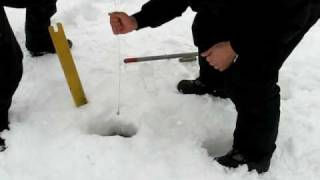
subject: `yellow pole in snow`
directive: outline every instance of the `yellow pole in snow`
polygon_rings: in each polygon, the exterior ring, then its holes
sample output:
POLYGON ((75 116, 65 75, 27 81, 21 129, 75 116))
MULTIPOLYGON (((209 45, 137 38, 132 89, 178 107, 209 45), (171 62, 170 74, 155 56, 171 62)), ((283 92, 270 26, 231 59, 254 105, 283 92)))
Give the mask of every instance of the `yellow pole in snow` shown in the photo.
POLYGON ((69 47, 64 31, 63 27, 61 23, 57 24, 58 29, 56 33, 53 26, 49 27, 50 36, 51 36, 56 52, 58 56, 68 84, 76 106, 79 107, 88 103, 84 92, 82 86, 76 67, 69 47))

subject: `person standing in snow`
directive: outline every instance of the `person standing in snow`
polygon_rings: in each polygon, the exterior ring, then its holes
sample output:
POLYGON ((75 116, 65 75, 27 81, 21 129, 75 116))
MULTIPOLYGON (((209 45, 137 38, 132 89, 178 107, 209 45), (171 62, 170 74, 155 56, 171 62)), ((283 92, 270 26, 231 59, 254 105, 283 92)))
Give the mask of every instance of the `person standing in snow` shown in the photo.
MULTIPOLYGON (((4 10, 4 6, 8 6, 18 8, 27 8, 26 13, 26 22, 25 26, 26 38, 26 47, 32 56, 41 56, 48 53, 56 53, 48 31, 48 27, 50 24, 50 17, 56 13, 56 0, 1 0, 0 3, 0 80, 1 84, 0 89, 0 132, 8 128, 8 110, 11 104, 12 97, 20 81, 23 72, 22 63, 23 55, 19 45, 16 40, 9 23, 4 10)), ((0 149, 5 144, 3 139, 0 137, 0 149)), ((71 47, 72 43, 69 39, 69 46, 71 47)))
POLYGON ((142 11, 130 16, 123 12, 116 12, 110 13, 110 21, 114 34, 124 34, 147 27, 157 27, 181 15, 189 6, 197 13, 192 26, 194 41, 199 50, 200 77, 195 80, 183 80, 179 82, 177 88, 182 94, 196 94, 201 95, 207 93, 224 98, 229 97, 235 105, 238 113, 232 150, 224 156, 215 158, 217 162, 224 166, 234 168, 243 165, 248 165, 249 170, 255 170, 259 173, 268 172, 270 161, 275 150, 280 116, 280 89, 277 84, 279 71, 284 62, 306 33, 316 22, 320 15, 320 4, 318 0, 266 0, 262 1, 216 0, 151 0, 142 6, 142 11))

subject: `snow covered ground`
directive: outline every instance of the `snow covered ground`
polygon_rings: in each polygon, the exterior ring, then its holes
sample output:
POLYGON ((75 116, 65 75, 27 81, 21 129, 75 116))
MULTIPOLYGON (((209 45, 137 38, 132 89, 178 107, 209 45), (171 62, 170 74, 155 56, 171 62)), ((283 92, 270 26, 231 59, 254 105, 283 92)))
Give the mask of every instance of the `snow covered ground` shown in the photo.
POLYGON ((180 95, 176 89, 176 84, 180 79, 197 77, 198 67, 196 62, 182 64, 175 60, 125 65, 121 63, 121 115, 117 116, 119 61, 128 56, 139 56, 194 51, 190 28, 194 14, 189 10, 184 16, 157 29, 147 29, 117 38, 111 33, 107 13, 116 10, 120 10, 132 13, 138 10, 145 0, 122 0, 117 3, 105 0, 60 0, 58 4, 59 12, 55 15, 53 22, 63 22, 67 36, 74 41, 73 53, 84 88, 90 103, 78 109, 74 106, 59 63, 56 54, 32 59, 24 47, 24 10, 7 9, 8 15, 17 37, 25 53, 24 65, 25 73, 14 99, 10 114, 11 122, 11 130, 3 133, 9 148, 0 155, 0 180, 215 180, 300 180, 304 179, 315 180, 320 178, 320 146, 319 142, 320 132, 320 72, 320 24, 315 25, 289 59, 281 71, 280 82, 282 89, 282 115, 277 150, 273 159, 270 172, 260 176, 253 172, 248 173, 245 167, 234 170, 227 170, 212 160, 214 156, 222 155, 230 149, 232 144, 232 134, 235 124, 236 113, 230 101, 208 96, 180 95), (122 130, 135 135, 133 138, 109 137, 104 136, 121 123, 122 130))

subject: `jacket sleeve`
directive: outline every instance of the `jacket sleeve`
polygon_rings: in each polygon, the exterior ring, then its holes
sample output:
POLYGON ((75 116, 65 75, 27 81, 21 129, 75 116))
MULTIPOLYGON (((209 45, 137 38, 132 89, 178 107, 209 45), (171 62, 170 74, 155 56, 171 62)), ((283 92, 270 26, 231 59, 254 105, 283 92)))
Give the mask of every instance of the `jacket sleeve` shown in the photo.
POLYGON ((46 5, 55 4, 57 0, 0 0, 0 6, 7 6, 11 7, 20 8, 33 7, 46 5))
POLYGON ((157 27, 177 17, 182 15, 183 12, 187 9, 189 5, 188 0, 150 0, 150 1, 143 5, 141 11, 133 15, 136 19, 138 23, 138 29, 144 28, 149 26, 152 27, 157 27))
POLYGON ((239 55, 244 54, 258 56, 262 56, 275 49, 280 44, 287 44, 298 35, 306 31, 305 27, 310 15, 311 0, 263 0, 259 1, 253 0, 242 1, 234 0, 230 0, 230 11, 229 16, 232 27, 231 28, 231 39, 230 41, 233 48, 239 55))

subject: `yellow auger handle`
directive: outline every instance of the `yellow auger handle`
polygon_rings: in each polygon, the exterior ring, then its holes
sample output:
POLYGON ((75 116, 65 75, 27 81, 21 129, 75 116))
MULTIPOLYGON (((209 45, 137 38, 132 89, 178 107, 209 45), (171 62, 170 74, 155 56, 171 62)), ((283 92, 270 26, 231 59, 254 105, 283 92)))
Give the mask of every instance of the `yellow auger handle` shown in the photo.
POLYGON ((49 27, 49 32, 55 48, 56 52, 58 56, 66 79, 76 106, 79 107, 88 103, 81 82, 70 50, 69 45, 66 38, 63 27, 61 23, 57 23, 58 30, 55 32, 53 25, 49 27))

